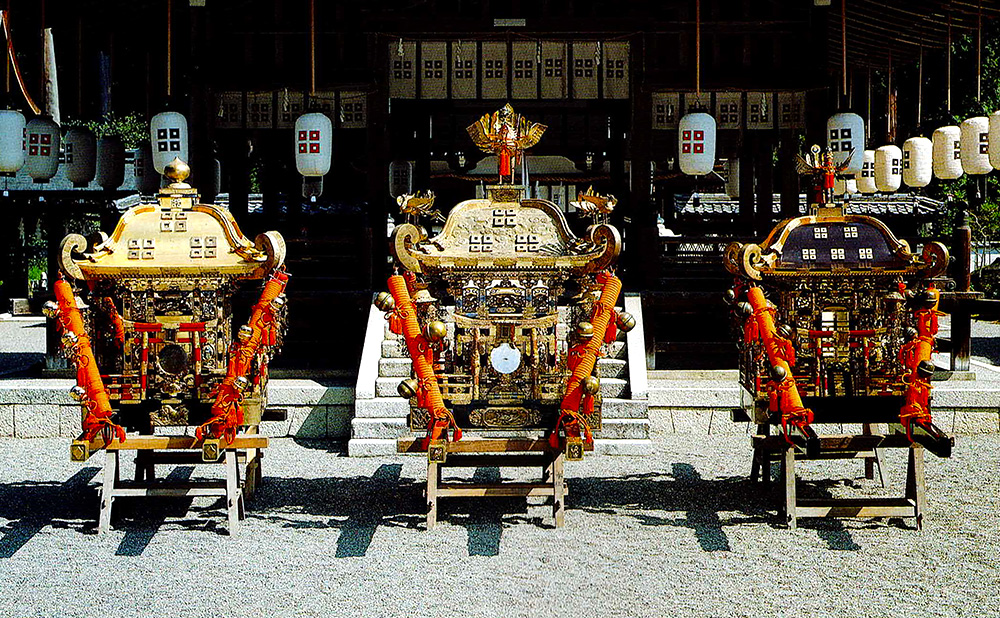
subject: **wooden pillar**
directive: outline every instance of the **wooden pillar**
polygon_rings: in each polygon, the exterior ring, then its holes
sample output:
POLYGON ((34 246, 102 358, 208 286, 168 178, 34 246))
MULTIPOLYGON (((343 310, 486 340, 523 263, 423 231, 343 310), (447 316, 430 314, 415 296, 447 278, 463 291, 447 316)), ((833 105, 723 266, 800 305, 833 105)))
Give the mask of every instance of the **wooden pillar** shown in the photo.
MULTIPOLYGON (((958 299, 954 304, 954 309, 951 316, 951 338, 952 348, 950 366, 952 371, 968 371, 970 367, 971 345, 971 314, 962 300, 958 299)), ((956 293, 968 292, 970 287, 971 247, 971 231, 965 205, 961 204, 958 224, 953 235, 954 268, 953 277, 956 283, 956 293)), ((975 178, 972 185, 974 189, 970 195, 971 206, 976 207, 981 205, 981 194, 979 190, 979 179, 975 178)))
POLYGON ((229 138, 224 147, 223 171, 227 180, 229 199, 229 209, 237 220, 246 215, 248 210, 249 186, 249 166, 247 137, 243 131, 236 131, 234 136, 229 138))
POLYGON ((740 235, 753 235, 755 218, 754 163, 754 147, 756 139, 755 133, 745 131, 740 149, 740 176, 739 180, 740 188, 738 224, 740 235))
POLYGON ((631 186, 623 215, 627 213, 629 222, 624 229, 631 245, 624 255, 625 266, 629 274, 629 281, 645 290, 654 289, 657 285, 659 266, 661 260, 659 239, 656 222, 656 209, 651 197, 652 181, 650 172, 652 119, 651 94, 643 88, 642 58, 645 41, 644 35, 632 38, 631 50, 632 82, 632 107, 631 144, 631 186))
POLYGON ((773 209, 773 166, 772 157, 774 138, 770 131, 758 136, 755 150, 755 160, 753 168, 757 184, 756 199, 756 213, 754 225, 755 232, 758 236, 766 233, 770 230, 774 216, 773 209))
POLYGON ((799 179, 796 162, 796 156, 798 152, 798 146, 797 133, 793 130, 785 130, 781 132, 779 164, 781 179, 781 216, 787 218, 799 216, 799 194, 800 190, 799 179))
POLYGON ((388 126, 389 98, 386 80, 388 59, 385 41, 373 33, 368 36, 368 57, 372 59, 371 69, 376 78, 367 99, 368 123, 366 131, 367 143, 367 164, 369 204, 368 209, 369 217, 368 226, 373 236, 372 249, 368 258, 373 288, 381 289, 388 274, 386 261, 387 245, 383 236, 389 211, 389 186, 388 176, 389 154, 389 137, 388 126))

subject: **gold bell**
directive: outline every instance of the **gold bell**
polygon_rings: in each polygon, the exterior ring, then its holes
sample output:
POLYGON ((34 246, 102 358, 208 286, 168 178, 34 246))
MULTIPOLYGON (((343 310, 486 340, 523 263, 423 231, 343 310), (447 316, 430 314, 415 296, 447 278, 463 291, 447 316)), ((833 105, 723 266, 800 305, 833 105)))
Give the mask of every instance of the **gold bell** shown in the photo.
POLYGON ((79 339, 75 332, 67 331, 62 334, 61 339, 62 345, 66 347, 72 347, 76 345, 79 339))
POLYGON ((399 395, 405 399, 409 399, 417 395, 418 388, 418 384, 416 380, 411 377, 400 382, 397 388, 399 395))
POLYGON ((395 301, 393 296, 388 292, 382 291, 377 294, 374 301, 374 304, 379 310, 387 312, 393 310, 395 306, 395 301))
POLYGON ((253 334, 253 329, 248 325, 241 325, 238 330, 237 336, 240 342, 245 343, 250 340, 253 334))
POLYGON ((87 392, 82 386, 76 385, 71 388, 69 392, 70 397, 78 402, 82 402, 87 396, 87 392))
POLYGON ((623 311, 617 314, 616 323, 618 329, 624 332, 628 332, 634 329, 636 325, 636 321, 633 315, 623 311))
POLYGON ((284 295, 280 295, 271 301, 272 307, 275 309, 280 309, 286 304, 287 300, 284 295))
POLYGON ((594 333, 593 325, 589 322, 585 321, 580 321, 576 326, 576 336, 583 340, 588 340, 592 338, 594 333))
POLYGON ((250 380, 245 376, 240 376, 235 379, 235 385, 239 391, 245 391, 249 389, 251 385, 250 380))
POLYGON ((427 339, 435 342, 445 338, 447 335, 447 325, 443 322, 438 320, 434 320, 427 323, 424 329, 424 334, 427 339))
POLYGON ((416 304, 430 304, 436 302, 437 299, 431 295, 427 289, 418 289, 413 296, 413 302, 416 304))
POLYGON ((586 376, 581 382, 581 387, 584 393, 588 395, 596 395, 600 390, 600 379, 594 376, 586 376))
POLYGON ((45 316, 49 318, 56 318, 59 313, 59 308, 57 303, 53 301, 46 301, 42 307, 42 311, 45 316))

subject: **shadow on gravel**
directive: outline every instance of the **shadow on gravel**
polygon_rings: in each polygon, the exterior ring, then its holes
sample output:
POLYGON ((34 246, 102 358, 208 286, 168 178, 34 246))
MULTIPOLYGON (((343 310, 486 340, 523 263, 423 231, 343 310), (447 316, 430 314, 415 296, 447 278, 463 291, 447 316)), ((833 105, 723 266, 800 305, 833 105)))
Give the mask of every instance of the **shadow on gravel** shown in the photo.
POLYGON ((1000 365, 1000 344, 995 337, 971 337, 971 354, 974 356, 984 357, 988 359, 992 365, 1000 365))
POLYGON ((749 523, 772 523, 775 517, 768 511, 765 494, 753 486, 746 477, 731 477, 719 479, 703 479, 691 464, 674 463, 670 474, 647 473, 616 478, 571 478, 566 481, 572 487, 567 506, 593 512, 632 516, 644 525, 670 526, 691 528, 703 550, 707 552, 732 550, 724 527, 749 523), (647 511, 663 511, 684 513, 677 517, 660 517, 647 511), (724 512, 738 512, 741 516, 723 519, 719 515, 724 512))
POLYGON ((46 526, 62 528, 79 527, 81 531, 90 532, 96 528, 96 522, 91 519, 96 516, 97 500, 89 483, 99 472, 99 467, 87 467, 80 470, 63 483, 28 481, 10 484, 0 484, 0 519, 13 520, 0 530, 0 559, 10 558, 46 526))
POLYGON ((401 479, 402 464, 382 464, 370 478, 366 476, 329 478, 265 477, 258 488, 253 502, 248 505, 248 518, 261 520, 287 528, 336 529, 342 531, 337 543, 336 556, 342 558, 365 556, 378 526, 417 528, 424 522, 423 500, 417 484, 411 479, 401 479), (327 518, 325 522, 305 518, 327 518))
MULTIPOLYGON (((151 500, 147 498, 141 501, 116 499, 117 517, 123 517, 123 507, 127 508, 131 507, 131 512, 135 517, 135 521, 131 523, 116 552, 118 556, 140 556, 168 517, 184 517, 189 510, 193 501, 191 498, 162 498, 151 500)), ((194 470, 194 466, 178 466, 164 479, 168 482, 181 482, 189 480, 194 470)))
MULTIPOLYGON (((477 504, 475 509, 470 513, 466 525, 468 533, 468 555, 473 556, 495 556, 499 554, 500 540, 502 532, 502 513, 492 509, 481 508, 486 505, 477 504)), ((478 467, 474 473, 473 482, 480 484, 494 484, 500 481, 500 470, 496 467, 478 467)))

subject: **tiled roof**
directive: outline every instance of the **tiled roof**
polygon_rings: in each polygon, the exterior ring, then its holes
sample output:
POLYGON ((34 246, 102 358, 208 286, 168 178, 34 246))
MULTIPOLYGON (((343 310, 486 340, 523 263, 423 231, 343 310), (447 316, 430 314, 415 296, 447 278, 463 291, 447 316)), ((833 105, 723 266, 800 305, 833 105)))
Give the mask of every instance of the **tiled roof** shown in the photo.
MULTIPOLYGON (((894 194, 883 196, 867 196, 857 195, 846 203, 846 213, 878 216, 891 215, 913 215, 930 217, 942 212, 944 208, 943 202, 922 196, 910 194, 894 194)), ((739 200, 722 193, 703 194, 674 195, 675 210, 682 215, 704 215, 735 216, 739 214, 739 200)), ((799 194, 799 212, 804 215, 807 211, 807 199, 805 194, 799 194)), ((780 213, 780 194, 773 194, 773 213, 780 213)))

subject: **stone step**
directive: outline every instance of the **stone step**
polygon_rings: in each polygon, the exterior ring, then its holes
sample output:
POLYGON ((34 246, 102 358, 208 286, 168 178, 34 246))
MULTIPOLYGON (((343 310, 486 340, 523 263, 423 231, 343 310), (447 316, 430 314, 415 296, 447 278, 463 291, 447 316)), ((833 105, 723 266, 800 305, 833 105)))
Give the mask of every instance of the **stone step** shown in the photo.
POLYGON ((393 397, 381 397, 373 399, 359 399, 355 402, 354 411, 354 416, 360 418, 406 418, 409 413, 409 402, 401 397, 394 393, 393 397))
POLYGON ((600 358, 597 363, 598 374, 602 379, 607 378, 627 378, 627 361, 623 359, 611 358, 600 358))
POLYGON ((623 398, 627 396, 628 388, 628 381, 620 378, 600 378, 601 390, 601 395, 606 398, 623 398))
POLYGON ((355 417, 351 423, 351 439, 364 438, 395 439, 411 433, 406 418, 365 418, 355 417))
POLYGON ((381 343, 381 358, 410 358, 404 342, 401 338, 396 340, 383 340, 381 343))
POLYGON ((614 398, 604 398, 602 406, 602 418, 607 419, 648 419, 648 403, 644 401, 628 399, 614 398))
POLYGON ((679 380, 674 381, 657 380, 649 382, 649 406, 656 408, 681 408, 685 409, 708 408, 718 408, 722 409, 736 407, 740 405, 742 389, 735 382, 711 380, 685 381, 679 380))
POLYGON ((631 439, 642 440, 649 439, 650 435, 650 424, 648 419, 603 419, 601 431, 594 434, 605 440, 631 439))
POLYGON ((383 358, 379 360, 379 377, 398 377, 403 378, 410 377, 412 370, 412 361, 408 358, 383 358))

